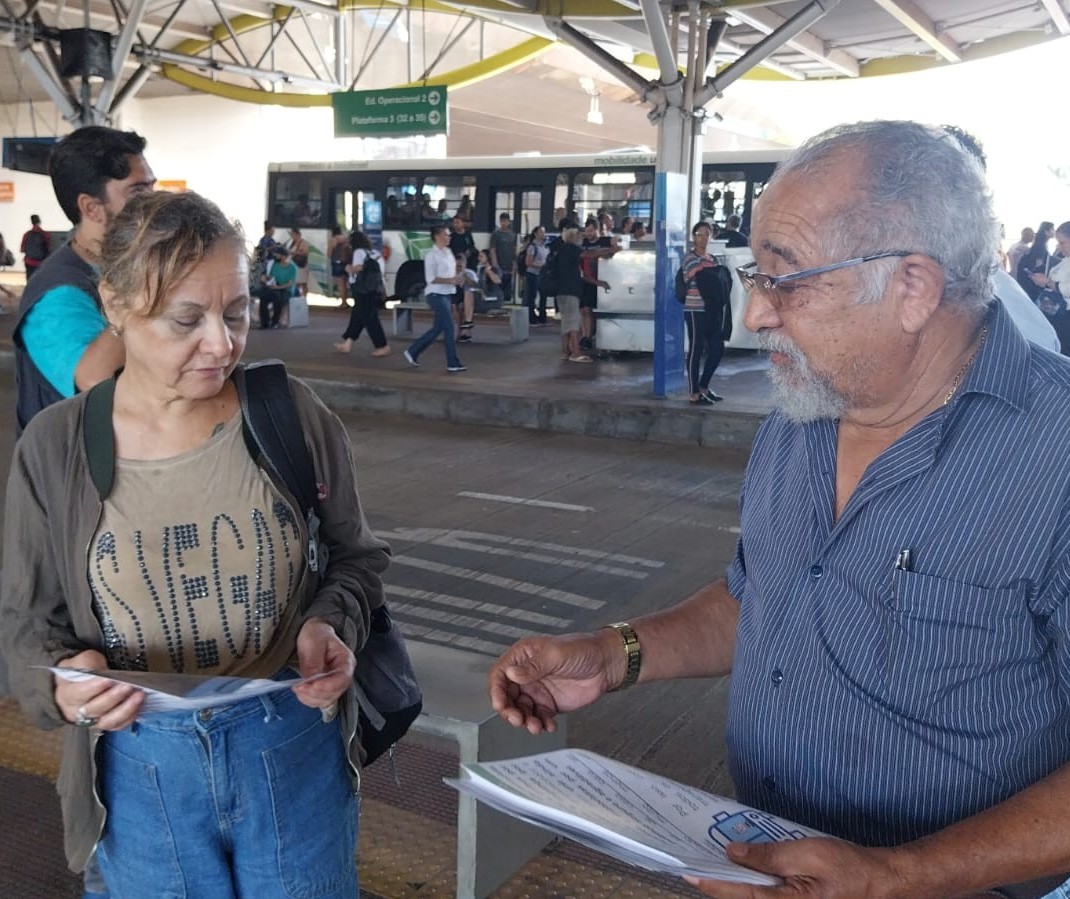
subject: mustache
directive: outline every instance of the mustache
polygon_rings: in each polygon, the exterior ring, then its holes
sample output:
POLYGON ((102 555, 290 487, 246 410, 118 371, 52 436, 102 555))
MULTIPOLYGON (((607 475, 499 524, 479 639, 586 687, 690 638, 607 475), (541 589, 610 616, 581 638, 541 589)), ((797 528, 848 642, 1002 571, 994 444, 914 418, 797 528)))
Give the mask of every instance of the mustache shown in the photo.
POLYGON ((757 331, 757 338, 760 348, 767 352, 777 352, 788 356, 794 361, 802 360, 803 356, 797 345, 787 336, 781 333, 766 329, 757 331))

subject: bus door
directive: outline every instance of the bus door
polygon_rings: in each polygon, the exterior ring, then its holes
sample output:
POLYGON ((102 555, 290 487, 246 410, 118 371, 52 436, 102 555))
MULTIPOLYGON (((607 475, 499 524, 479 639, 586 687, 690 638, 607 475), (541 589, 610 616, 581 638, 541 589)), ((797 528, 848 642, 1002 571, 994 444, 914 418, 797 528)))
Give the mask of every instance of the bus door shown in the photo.
POLYGON ((364 202, 377 199, 373 193, 362 190, 334 189, 331 193, 331 207, 333 214, 330 224, 339 226, 346 235, 355 230, 363 230, 364 202))
POLYGON ((528 235, 537 225, 542 224, 549 230, 553 230, 551 223, 542 221, 542 190, 538 185, 526 184, 497 184, 492 188, 493 202, 493 218, 492 229, 498 227, 499 217, 503 212, 509 215, 513 225, 513 230, 522 237, 528 235))

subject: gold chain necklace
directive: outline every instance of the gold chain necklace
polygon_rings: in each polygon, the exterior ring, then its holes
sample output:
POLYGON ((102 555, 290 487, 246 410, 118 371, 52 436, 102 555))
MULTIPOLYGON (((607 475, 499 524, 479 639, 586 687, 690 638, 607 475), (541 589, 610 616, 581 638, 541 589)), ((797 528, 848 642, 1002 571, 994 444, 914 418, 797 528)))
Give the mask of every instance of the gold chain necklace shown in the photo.
POLYGON ((956 393, 962 381, 984 344, 987 336, 988 328, 988 324, 986 321, 980 332, 980 340, 976 348, 967 360, 957 372, 943 401, 942 405, 946 406, 952 399, 956 393))
POLYGON ((100 259, 99 255, 77 239, 77 237, 72 237, 69 244, 77 251, 86 258, 88 262, 99 267, 100 259))

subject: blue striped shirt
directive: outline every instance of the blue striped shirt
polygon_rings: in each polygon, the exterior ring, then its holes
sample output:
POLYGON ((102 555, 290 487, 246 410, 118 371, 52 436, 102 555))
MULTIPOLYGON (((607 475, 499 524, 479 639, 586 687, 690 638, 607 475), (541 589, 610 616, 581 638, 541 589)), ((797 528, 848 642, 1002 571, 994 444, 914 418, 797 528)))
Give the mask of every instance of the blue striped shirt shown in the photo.
POLYGON ((834 521, 837 426, 831 421, 798 426, 776 412, 763 422, 745 475, 737 556, 728 569, 728 590, 741 601, 727 733, 730 771, 742 801, 865 845, 891 845, 921 836, 996 804, 1070 760, 1070 360, 1029 345, 997 302, 985 342, 953 400, 918 423, 870 465, 838 521, 834 521), (895 562, 904 548, 912 552, 911 570, 897 570, 895 562))

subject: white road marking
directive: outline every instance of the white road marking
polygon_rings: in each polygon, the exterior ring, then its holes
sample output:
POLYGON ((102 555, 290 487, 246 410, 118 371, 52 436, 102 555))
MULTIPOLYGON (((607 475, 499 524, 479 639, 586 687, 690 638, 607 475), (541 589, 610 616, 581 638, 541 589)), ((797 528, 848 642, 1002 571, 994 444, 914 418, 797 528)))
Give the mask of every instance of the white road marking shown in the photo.
MULTIPOLYGON (((419 601, 449 606, 475 613, 491 616, 511 618, 523 621, 531 625, 536 625, 549 629, 564 629, 572 626, 573 620, 543 614, 538 612, 503 606, 498 604, 474 600, 454 595, 389 584, 386 589, 390 596, 400 596, 419 601)), ((391 610, 395 605, 391 600, 391 610)))
POLYGON ((463 628, 475 631, 485 635, 497 635, 508 638, 510 643, 525 636, 530 636, 533 631, 529 628, 522 628, 465 615, 460 615, 443 610, 401 602, 391 602, 391 612, 403 616, 408 614, 422 621, 434 622, 453 628, 463 628))
POLYGON ((539 500, 477 492, 461 491, 456 495, 463 497, 512 504, 533 506, 566 511, 585 512, 591 512, 596 511, 593 507, 539 500))
POLYGON ((478 541, 519 548, 554 552, 567 557, 574 557, 599 562, 653 569, 663 568, 665 563, 661 561, 597 550, 581 548, 573 545, 535 541, 495 534, 448 529, 416 528, 400 528, 387 532, 376 532, 386 539, 400 540, 441 545, 453 545, 458 539, 478 541))
POLYGON ((590 610, 600 609, 606 603, 582 595, 487 573, 471 569, 448 565, 418 558, 404 554, 399 554, 392 557, 392 564, 398 564, 459 578, 487 584, 503 589, 540 597, 552 601, 590 610))
POLYGON ((401 621, 402 630, 407 638, 442 644, 469 650, 496 657, 506 650, 511 643, 498 643, 482 640, 476 637, 434 627, 420 625, 401 621))

